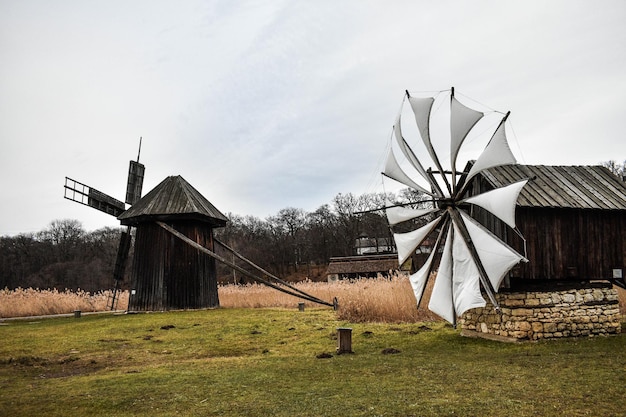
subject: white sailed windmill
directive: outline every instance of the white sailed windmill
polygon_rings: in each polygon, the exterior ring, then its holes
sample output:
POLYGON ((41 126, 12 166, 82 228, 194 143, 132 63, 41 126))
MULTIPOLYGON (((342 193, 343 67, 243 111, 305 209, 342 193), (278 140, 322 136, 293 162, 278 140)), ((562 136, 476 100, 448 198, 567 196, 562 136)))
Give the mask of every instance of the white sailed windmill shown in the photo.
POLYGON ((431 114, 433 106, 437 107, 449 96, 441 93, 435 97, 413 97, 407 92, 393 129, 396 145, 391 147, 385 166, 384 175, 431 197, 433 208, 424 210, 395 207, 386 208, 387 218, 392 229, 400 223, 419 218, 435 219, 408 233, 393 233, 401 266, 429 236, 437 236, 428 258, 418 271, 409 277, 419 306, 427 280, 439 260, 438 270, 428 309, 455 325, 456 318, 469 309, 486 306, 483 291, 498 310, 495 295, 508 271, 519 262, 527 260, 471 217, 471 205, 480 206, 515 230, 515 208, 518 195, 528 180, 521 181, 478 195, 467 197, 469 186, 477 174, 485 169, 517 162, 508 145, 505 133, 505 122, 510 113, 504 115, 483 151, 466 173, 457 169, 457 159, 469 133, 473 134, 484 114, 457 101, 453 87, 449 92, 450 133, 438 130, 431 114), (415 117, 418 139, 409 143, 403 135, 401 116, 407 100, 415 117), (394 147, 399 150, 415 175, 409 176, 399 163, 394 152, 394 147), (438 154, 436 145, 449 141, 449 153, 438 154), (423 157, 419 156, 418 148, 422 149, 423 157))

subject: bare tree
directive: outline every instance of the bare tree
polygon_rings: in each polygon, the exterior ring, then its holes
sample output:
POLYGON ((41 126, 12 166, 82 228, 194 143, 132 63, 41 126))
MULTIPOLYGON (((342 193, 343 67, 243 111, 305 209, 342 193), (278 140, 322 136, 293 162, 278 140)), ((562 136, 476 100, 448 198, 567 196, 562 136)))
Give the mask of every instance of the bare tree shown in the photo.
POLYGON ((601 165, 607 168, 613 173, 622 179, 622 181, 626 181, 626 160, 624 160, 621 164, 617 162, 614 160, 610 160, 608 161, 602 162, 601 165))

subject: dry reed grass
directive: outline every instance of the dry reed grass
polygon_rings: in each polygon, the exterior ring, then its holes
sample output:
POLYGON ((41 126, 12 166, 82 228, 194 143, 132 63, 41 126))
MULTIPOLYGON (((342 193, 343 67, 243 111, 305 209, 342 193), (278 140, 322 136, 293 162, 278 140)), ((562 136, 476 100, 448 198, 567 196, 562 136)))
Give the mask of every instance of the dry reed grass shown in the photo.
MULTIPOLYGON (((30 288, 26 289, 19 288, 14 290, 0 290, 0 318, 49 315, 70 313, 78 309, 84 312, 106 311, 108 301, 113 291, 103 291, 93 294, 81 290, 75 291, 68 290, 62 291, 54 290, 42 290, 30 288)), ((124 309, 128 304, 128 291, 118 293, 119 297, 118 307, 124 309)))
MULTIPOLYGON (((436 315, 426 309, 431 293, 433 280, 429 280, 421 306, 417 310, 409 279, 401 275, 389 279, 381 277, 373 279, 363 278, 349 281, 323 282, 304 281, 294 284, 298 288, 317 297, 330 302, 337 296, 339 302, 338 319, 354 322, 382 322, 393 323, 431 321, 440 320, 436 315)), ((24 289, 0 290, 0 318, 19 317, 70 313, 77 309, 85 312, 106 311, 111 291, 104 291, 93 294, 84 291, 24 289)), ((263 285, 253 284, 241 286, 231 284, 219 286, 220 306, 227 308, 260 308, 267 307, 296 308, 302 300, 263 285)), ((616 287, 619 294, 620 313, 626 316, 626 290, 616 287)), ((128 305, 129 291, 119 292, 118 308, 123 309, 128 305)), ((315 303, 304 301, 306 308, 317 307, 315 303)))
MULTIPOLYGON (((354 322, 386 322, 390 323, 413 322, 440 320, 436 315, 424 308, 417 309, 408 277, 400 275, 389 279, 383 277, 331 282, 318 282, 304 281, 294 285, 299 289, 331 303, 335 296, 339 301, 338 319, 354 322)), ((244 286, 228 285, 220 286, 219 291, 220 303, 222 307, 241 308, 276 307, 295 308, 302 300, 256 283, 244 286)), ((431 288, 427 287, 423 306, 427 305, 431 288)), ((305 306, 313 307, 318 305, 305 300, 305 306)))
MULTIPOLYGON (((416 309, 415 300, 408 277, 401 275, 388 279, 380 276, 376 279, 364 278, 349 281, 323 282, 314 282, 306 281, 295 284, 297 288, 324 300, 331 302, 333 297, 337 297, 339 302, 338 319, 354 322, 383 322, 392 323, 434 321, 442 320, 427 308, 434 280, 430 279, 425 290, 424 295, 420 308, 416 309)), ((230 285, 220 286, 219 291, 220 303, 222 307, 233 308, 249 308, 272 307, 295 308, 301 300, 262 285, 253 284, 244 286, 230 285)), ((626 317, 626 290, 616 286, 619 296, 620 313, 626 317)), ((318 305, 307 301, 304 306, 313 307, 318 305)))

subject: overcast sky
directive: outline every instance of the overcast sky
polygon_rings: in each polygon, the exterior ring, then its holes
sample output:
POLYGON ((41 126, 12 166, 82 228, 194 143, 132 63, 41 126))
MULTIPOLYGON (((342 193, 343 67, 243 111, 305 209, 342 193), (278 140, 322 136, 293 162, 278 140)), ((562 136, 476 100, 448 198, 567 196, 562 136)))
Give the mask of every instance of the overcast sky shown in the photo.
POLYGON ((324 1, 176 1, 0 0, 0 236, 42 231, 53 219, 79 219, 87 231, 120 224, 115 218, 63 198, 64 177, 72 177, 123 201, 129 160, 137 158, 139 138, 143 137, 140 162, 146 165, 144 194, 169 175, 181 175, 222 211, 265 218, 288 206, 313 211, 339 193, 383 192, 380 174, 393 123, 405 91, 442 91, 454 86, 460 94, 499 111, 510 111, 509 142, 521 163, 575 165, 626 159, 623 129, 626 101, 626 1, 609 1, 324 1))

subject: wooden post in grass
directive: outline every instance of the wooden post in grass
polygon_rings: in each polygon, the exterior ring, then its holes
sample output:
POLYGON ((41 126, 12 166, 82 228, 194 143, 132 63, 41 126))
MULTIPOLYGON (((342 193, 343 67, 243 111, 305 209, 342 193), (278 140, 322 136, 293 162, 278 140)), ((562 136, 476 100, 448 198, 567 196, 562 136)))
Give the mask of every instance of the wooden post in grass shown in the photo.
POLYGON ((351 340, 352 328, 337 328, 338 334, 338 341, 337 354, 349 353, 353 353, 351 345, 352 345, 351 340))
POLYGON ((305 303, 303 302, 299 302, 298 304, 298 308, 300 312, 304 311, 305 307, 305 303))
POLYGON ((74 318, 80 318, 81 316, 81 310, 74 310, 74 318))

